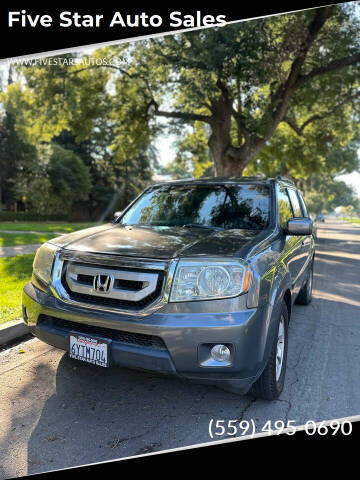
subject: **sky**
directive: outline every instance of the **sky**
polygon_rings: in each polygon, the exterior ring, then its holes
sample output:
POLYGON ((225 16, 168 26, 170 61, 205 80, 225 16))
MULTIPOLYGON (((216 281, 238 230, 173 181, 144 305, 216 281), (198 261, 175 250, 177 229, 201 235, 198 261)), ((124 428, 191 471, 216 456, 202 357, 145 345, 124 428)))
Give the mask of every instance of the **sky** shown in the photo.
MULTIPOLYGON (((360 173, 358 172, 352 172, 351 174, 347 174, 336 177, 340 180, 342 180, 345 182, 350 186, 352 186, 357 193, 358 197, 360 197, 360 173)), ((360 156, 360 152, 359 150, 359 154, 360 156)))

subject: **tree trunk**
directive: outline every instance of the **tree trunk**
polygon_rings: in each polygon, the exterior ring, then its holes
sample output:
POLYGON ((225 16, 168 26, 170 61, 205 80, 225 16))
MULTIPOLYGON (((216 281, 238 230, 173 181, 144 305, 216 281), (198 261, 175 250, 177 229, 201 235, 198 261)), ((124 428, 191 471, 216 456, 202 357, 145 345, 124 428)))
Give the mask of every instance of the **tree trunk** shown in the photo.
POLYGON ((228 148, 224 148, 221 141, 216 142, 213 140, 214 145, 210 145, 210 150, 212 154, 214 161, 214 172, 216 177, 241 177, 246 166, 250 162, 251 158, 247 159, 245 154, 242 159, 237 158, 233 158, 228 152, 228 148))
POLYGON ((211 127, 212 131, 208 143, 214 164, 214 173, 216 177, 241 177, 244 169, 253 158, 255 154, 251 154, 251 151, 246 144, 238 148, 233 147, 231 143, 231 136, 230 134, 232 113, 232 101, 222 96, 217 100, 213 100, 211 109, 212 113, 212 118, 211 127))

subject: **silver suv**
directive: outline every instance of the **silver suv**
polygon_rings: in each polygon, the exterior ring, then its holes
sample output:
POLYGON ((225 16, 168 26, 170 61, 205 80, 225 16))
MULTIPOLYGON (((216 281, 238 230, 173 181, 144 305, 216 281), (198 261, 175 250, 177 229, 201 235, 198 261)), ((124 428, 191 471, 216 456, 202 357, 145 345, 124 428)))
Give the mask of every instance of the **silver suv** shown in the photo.
POLYGON ((292 182, 284 178, 266 179, 245 177, 240 179, 216 179, 173 182, 153 185, 147 189, 110 223, 58 237, 44 244, 36 254, 31 281, 25 286, 23 293, 23 318, 34 335, 51 345, 68 351, 71 357, 103 367, 119 365, 172 374, 194 381, 208 383, 242 394, 251 390, 254 395, 271 400, 279 397, 284 385, 288 343, 288 328, 293 302, 307 304, 311 301, 314 253, 312 227, 302 195, 292 182))

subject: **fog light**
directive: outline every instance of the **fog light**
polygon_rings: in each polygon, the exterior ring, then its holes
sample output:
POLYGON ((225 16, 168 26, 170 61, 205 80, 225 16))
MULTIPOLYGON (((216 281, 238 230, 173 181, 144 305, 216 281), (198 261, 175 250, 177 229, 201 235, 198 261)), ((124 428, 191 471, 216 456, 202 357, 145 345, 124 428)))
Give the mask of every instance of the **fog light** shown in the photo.
POLYGON ((220 344, 214 346, 211 350, 211 357, 218 362, 228 362, 230 359, 230 351, 228 347, 224 345, 220 344))

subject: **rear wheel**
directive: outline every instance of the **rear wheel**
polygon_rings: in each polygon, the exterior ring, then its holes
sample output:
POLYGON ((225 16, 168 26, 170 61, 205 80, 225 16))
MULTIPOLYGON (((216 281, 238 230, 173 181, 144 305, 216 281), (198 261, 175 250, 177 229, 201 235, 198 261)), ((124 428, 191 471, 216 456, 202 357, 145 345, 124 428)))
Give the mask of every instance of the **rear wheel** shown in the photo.
POLYGON ((308 278, 306 282, 301 289, 296 299, 296 303, 302 305, 308 305, 311 301, 312 297, 313 277, 313 265, 312 263, 308 278))
POLYGON ((259 378, 252 387, 251 393, 257 397, 263 398, 267 400, 274 400, 278 398, 283 390, 285 379, 287 357, 288 339, 288 310, 284 301, 283 303, 281 313, 277 326, 277 329, 269 360, 265 369, 259 378))

